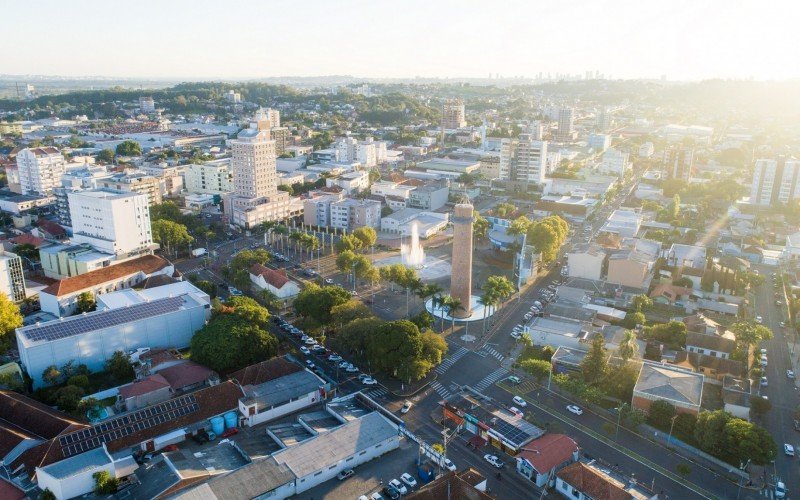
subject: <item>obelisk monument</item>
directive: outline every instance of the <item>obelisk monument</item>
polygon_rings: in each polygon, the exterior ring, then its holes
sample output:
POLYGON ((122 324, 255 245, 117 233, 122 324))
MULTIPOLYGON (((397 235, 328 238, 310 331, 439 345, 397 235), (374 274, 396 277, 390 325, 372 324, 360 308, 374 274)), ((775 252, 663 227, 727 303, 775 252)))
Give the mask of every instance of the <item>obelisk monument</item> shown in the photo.
POLYGON ((473 239, 473 206, 469 203, 460 203, 455 205, 454 214, 451 220, 453 224, 452 271, 451 280, 451 288, 450 295, 461 302, 461 308, 450 313, 456 318, 465 318, 471 316, 472 279, 473 239))

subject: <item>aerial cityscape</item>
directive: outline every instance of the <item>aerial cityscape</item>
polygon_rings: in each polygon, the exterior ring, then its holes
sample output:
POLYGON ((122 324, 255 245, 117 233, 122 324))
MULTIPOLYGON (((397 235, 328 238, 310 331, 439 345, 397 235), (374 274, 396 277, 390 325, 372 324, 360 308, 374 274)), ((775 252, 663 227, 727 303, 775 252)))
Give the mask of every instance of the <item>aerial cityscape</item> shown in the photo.
POLYGON ((800 490, 800 385, 800 65, 800 45, 790 41, 800 6, 716 1, 658 3, 617 0, 597 3, 360 1, 240 2, 141 1, 133 15, 116 2, 47 0, 3 6, 8 27, 0 58, 0 499, 454 499, 788 499, 800 490))

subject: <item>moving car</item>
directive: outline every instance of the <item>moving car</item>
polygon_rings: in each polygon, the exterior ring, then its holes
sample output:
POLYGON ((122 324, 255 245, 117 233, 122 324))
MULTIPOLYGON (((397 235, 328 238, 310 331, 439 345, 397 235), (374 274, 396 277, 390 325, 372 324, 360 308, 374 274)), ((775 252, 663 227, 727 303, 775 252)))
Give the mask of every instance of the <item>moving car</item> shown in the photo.
POLYGON ((521 407, 525 407, 527 406, 527 402, 519 396, 514 396, 512 399, 513 402, 521 407))
POLYGON ((775 486, 774 494, 775 498, 781 499, 786 497, 786 489, 785 485, 782 481, 778 481, 775 486))
POLYGON ((393 488, 397 490, 401 495, 403 495, 407 494, 408 490, 406 486, 401 483, 398 479, 391 479, 388 484, 393 488))
POLYGON ((352 469, 346 469, 337 474, 337 479, 341 481, 346 479, 354 475, 354 470, 352 469))
POLYGON ((784 451, 785 455, 792 457, 795 456, 795 452, 794 448, 791 444, 785 443, 784 446, 784 451))
POLYGON ((413 488, 417 486, 417 482, 411 475, 407 473, 403 473, 400 478, 409 488, 413 488))
POLYGON ((370 377, 368 377, 361 379, 361 381, 364 385, 375 385, 378 383, 377 382, 374 378, 370 377))
POLYGON ((795 373, 792 371, 794 370, 787 370, 786 372, 787 378, 792 379, 796 378, 795 377, 795 373))
POLYGON ((485 456, 484 454, 484 460, 488 462, 490 464, 497 468, 501 468, 505 465, 504 464, 498 457, 490 454, 486 454, 485 456))
POLYGON ((582 415, 583 411, 581 408, 575 405, 568 405, 566 408, 568 411, 576 415, 582 415))
POLYGON ((413 405, 413 403, 412 402, 407 400, 408 401, 405 401, 400 411, 403 414, 407 413, 411 408, 413 405))
POLYGON ((521 379, 518 377, 513 375, 508 377, 508 380, 512 383, 516 384, 520 384, 521 383, 521 379))

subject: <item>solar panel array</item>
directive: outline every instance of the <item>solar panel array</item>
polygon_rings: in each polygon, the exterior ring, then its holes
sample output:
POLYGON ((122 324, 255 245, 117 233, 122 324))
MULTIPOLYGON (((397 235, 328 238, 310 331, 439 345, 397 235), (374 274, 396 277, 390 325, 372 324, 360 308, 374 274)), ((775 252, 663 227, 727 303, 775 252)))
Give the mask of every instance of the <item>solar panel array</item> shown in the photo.
POLYGON ((194 395, 187 395, 164 402, 111 419, 88 428, 59 437, 59 441, 64 457, 70 457, 90 450, 107 443, 179 418, 199 410, 199 406, 194 395))
POLYGON ((527 432, 509 423, 502 419, 498 418, 496 423, 492 423, 492 427, 510 442, 516 445, 519 445, 525 442, 525 441, 532 436, 527 432))
POLYGON ((101 314, 92 314, 59 321, 52 321, 24 331, 26 338, 31 341, 52 341, 78 335, 95 330, 117 326, 126 323, 160 315, 178 310, 184 304, 184 299, 180 296, 177 297, 168 297, 140 304, 105 311, 101 314))

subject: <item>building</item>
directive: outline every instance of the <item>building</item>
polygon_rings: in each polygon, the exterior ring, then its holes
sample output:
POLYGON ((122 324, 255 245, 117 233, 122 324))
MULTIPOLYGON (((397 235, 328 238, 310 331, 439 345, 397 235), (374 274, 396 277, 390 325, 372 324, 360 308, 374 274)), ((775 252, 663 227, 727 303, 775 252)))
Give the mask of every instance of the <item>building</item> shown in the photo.
POLYGON ((590 244, 577 247, 567 254, 568 268, 568 276, 574 278, 582 278, 592 280, 600 280, 604 273, 607 260, 607 255, 603 248, 595 244, 590 244))
POLYGON ((563 434, 549 433, 530 442, 515 456, 517 472, 534 482, 538 488, 544 487, 554 474, 578 459, 580 452, 578 445, 574 440, 563 434))
POLYGON ((58 500, 74 498, 92 492, 96 484, 92 474, 100 472, 107 472, 113 477, 117 477, 117 471, 113 459, 103 444, 102 446, 73 457, 36 469, 38 487, 43 490, 47 489, 53 493, 58 500))
POLYGON ((694 151, 692 148, 675 145, 665 149, 663 156, 663 165, 665 178, 670 179, 679 179, 687 181, 691 176, 693 171, 694 151))
POLYGON ((220 194, 229 193, 233 191, 233 174, 231 168, 231 162, 229 158, 214 160, 199 164, 191 164, 187 166, 184 175, 184 184, 187 191, 191 193, 220 194))
POLYGON ((143 194, 147 196, 148 207, 154 204, 159 204, 163 201, 161 181, 154 176, 148 175, 143 172, 128 172, 113 175, 107 178, 102 178, 97 181, 98 188, 103 188, 118 191, 143 194))
POLYGON ((611 253, 608 260, 607 282, 646 290, 649 286, 651 276, 650 272, 654 263, 645 253, 631 249, 622 249, 611 253))
POLYGON ((647 413, 653 401, 663 400, 675 406, 678 413, 691 413, 696 415, 700 412, 703 390, 704 375, 695 373, 679 368, 651 362, 645 361, 642 366, 641 370, 633 391, 632 406, 647 413))
POLYGON ((450 189, 446 183, 429 183, 418 187, 409 193, 407 204, 408 207, 430 211, 434 211, 440 209, 448 202, 450 189))
POLYGON ((501 144, 499 169, 501 180, 508 180, 516 182, 529 183, 540 185, 544 183, 547 166, 547 141, 535 140, 532 134, 522 133, 516 140, 504 139, 501 144))
POLYGON ((407 184, 404 182, 394 182, 390 180, 378 180, 370 185, 370 193, 375 196, 388 197, 392 196, 405 199, 409 198, 411 192, 416 189, 416 185, 407 184))
POLYGON ((296 494, 302 493, 332 479, 342 470, 354 468, 399 447, 400 435, 396 424, 391 422, 379 412, 373 411, 329 431, 319 434, 296 445, 281 450, 271 455, 277 463, 285 465, 296 476, 295 487, 296 494))
POLYGON ((262 108, 257 111, 256 117, 256 121, 264 121, 268 122, 270 128, 274 128, 281 127, 280 114, 279 110, 271 108, 262 108))
POLYGON ((639 158, 650 158, 655 152, 654 148, 654 144, 651 142, 646 142, 639 146, 638 153, 639 158))
POLYGON ((118 350, 125 352, 143 347, 156 348, 186 348, 196 331, 203 327, 210 316, 210 297, 186 282, 138 291, 124 290, 108 295, 97 311, 44 323, 21 327, 16 330, 21 362, 37 388, 43 385, 42 372, 51 365, 61 366, 73 360, 77 364, 86 364, 91 371, 103 371, 105 363, 118 350))
POLYGON ((365 190, 369 189, 369 174, 365 171, 355 171, 342 174, 341 176, 326 179, 326 186, 329 187, 337 186, 342 188, 347 195, 356 194, 365 190))
POLYGON ((706 266, 706 247, 675 243, 667 250, 665 250, 663 256, 666 260, 666 264, 669 266, 687 268, 699 270, 703 270, 706 266))
POLYGON ((632 238, 637 236, 642 224, 642 215, 636 210, 616 209, 611 215, 600 229, 600 233, 608 233, 615 234, 622 238, 632 238))
POLYGON ((51 284, 39 292, 39 297, 42 310, 58 317, 69 316, 76 312, 78 297, 83 293, 87 292, 94 296, 136 286, 152 276, 164 275, 171 276, 175 268, 168 262, 160 257, 153 255, 144 255, 118 264, 100 268, 83 274, 62 279, 51 284))
POLYGON ((600 152, 604 152, 610 147, 611 143, 611 137, 606 134, 589 134, 587 141, 588 145, 592 150, 600 152))
POLYGON ((693 331, 688 331, 685 345, 686 349, 689 353, 696 353, 724 359, 729 359, 736 348, 736 341, 733 335, 729 337, 712 334, 701 333, 693 331))
POLYGON ((587 217, 598 203, 596 199, 588 198, 585 194, 572 196, 566 195, 549 195, 543 196, 534 204, 534 210, 546 214, 557 213, 562 214, 566 214, 578 217, 587 217))
POLYGON ((11 252, 0 250, 0 293, 4 293, 14 302, 22 302, 26 297, 26 292, 22 261, 21 257, 11 252))
POLYGON ((295 296, 300 293, 300 286, 295 282, 289 279, 284 269, 271 269, 259 264, 255 264, 249 272, 251 283, 260 290, 267 290, 281 300, 287 299, 295 296))
POLYGON ((602 174, 609 175, 615 175, 621 178, 627 174, 629 167, 629 156, 628 154, 612 148, 605 151, 602 158, 599 169, 602 174))
POLYGON ((152 97, 148 97, 140 96, 139 99, 139 104, 140 112, 144 114, 150 114, 155 113, 156 109, 154 100, 152 97))
POLYGON ((118 256, 133 256, 152 252, 155 247, 151 227, 148 197, 144 194, 98 189, 73 192, 68 195, 73 232, 72 242, 76 244, 87 243, 100 252, 118 256))
POLYGON ((588 180, 557 178, 548 178, 543 189, 543 194, 547 195, 551 194, 566 195, 576 195, 581 196, 585 195, 595 197, 604 196, 612 187, 616 183, 617 179, 588 180))
POLYGON ((275 141, 275 149, 276 157, 286 153, 286 147, 288 146, 290 138, 290 130, 286 127, 274 127, 270 129, 270 136, 273 141, 275 141))
POLYGON ((418 234, 420 238, 427 238, 432 236, 445 229, 448 223, 449 218, 447 214, 438 213, 409 208, 402 208, 393 213, 381 218, 380 228, 382 232, 394 235, 409 236, 412 234, 412 227, 416 225, 418 234))
POLYGON ((115 255, 98 251, 88 243, 82 243, 71 245, 65 244, 45 246, 39 249, 40 262, 44 273, 46 277, 58 280, 80 275, 112 265, 116 259, 115 255))
POLYGON ((277 190, 278 182, 276 166, 275 142, 270 137, 270 114, 263 109, 256 113, 255 120, 248 129, 241 131, 235 139, 228 141, 232 152, 231 166, 233 173, 233 181, 234 192, 225 198, 224 209, 229 222, 237 226, 250 229, 265 221, 281 220, 290 214, 290 202, 288 193, 277 190))
POLYGON ((242 369, 231 376, 242 388, 244 395, 239 402, 239 410, 244 422, 251 427, 266 422, 271 421, 319 403, 326 398, 325 382, 312 372, 284 358, 275 358, 242 369))
POLYGON ((327 227, 331 227, 331 204, 343 200, 343 194, 327 194, 326 195, 312 194, 311 198, 303 200, 304 215, 304 223, 310 226, 327 227))
POLYGON ((18 152, 16 156, 17 173, 20 187, 20 194, 27 195, 43 195, 48 196, 52 195, 54 189, 61 186, 61 178, 66 170, 66 162, 60 151, 54 147, 39 147, 35 148, 26 148, 18 152))
POLYGON ((629 478, 613 477, 607 468, 598 468, 592 463, 576 462, 556 472, 555 490, 565 498, 573 500, 597 500, 601 499, 614 500, 643 500, 659 497, 646 492, 641 489, 636 482, 631 482, 629 478))
POLYGON ((784 204, 800 199, 800 183, 797 179, 800 175, 800 160, 781 158, 775 159, 760 159, 756 160, 750 194, 750 203, 766 206, 784 204))
POLYGON ((360 227, 371 227, 376 229, 380 227, 381 219, 381 203, 374 200, 359 200, 348 198, 330 203, 330 227, 344 229, 351 231, 360 227))
MULTIPOLYGON (((533 344, 538 346, 553 345, 560 346, 571 349, 579 349, 583 348, 588 340, 591 327, 591 323, 571 318, 555 317, 547 316, 549 317, 535 317, 529 326, 527 332, 533 344)), ((580 316, 579 312, 573 316, 580 316)))
POLYGON ((441 475, 426 484, 421 485, 416 491, 409 491, 405 498, 409 500, 430 500, 448 498, 454 500, 460 499, 469 500, 491 500, 496 497, 487 493, 487 480, 481 473, 471 466, 459 472, 444 470, 441 475))
POLYGON ((454 130, 466 127, 467 123, 465 117, 465 106, 463 100, 459 99, 451 99, 443 102, 442 107, 442 115, 441 128, 444 130, 454 130))
POLYGON ((611 128, 612 122, 612 113, 607 109, 601 109, 595 116, 595 127, 598 131, 602 132, 606 132, 611 128))
POLYGON ((701 374, 705 377, 704 381, 710 384, 721 385, 726 377, 742 378, 747 376, 747 371, 743 362, 734 359, 724 358, 694 352, 678 351, 672 361, 672 365, 701 374))
POLYGON ((556 137, 558 141, 564 142, 573 141, 576 135, 574 129, 575 109, 571 107, 560 108, 558 115, 558 128, 556 137))
POLYGON ((119 387, 119 393, 117 397, 117 406, 127 411, 133 411, 139 409, 165 401, 171 398, 173 394, 170 384, 161 374, 153 374, 137 380, 129 384, 119 387))

